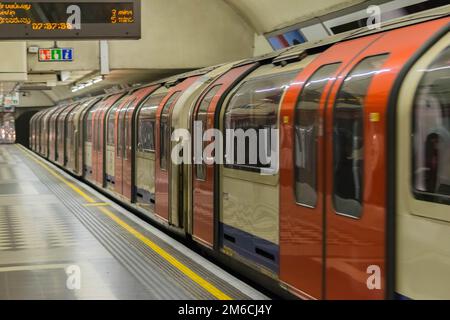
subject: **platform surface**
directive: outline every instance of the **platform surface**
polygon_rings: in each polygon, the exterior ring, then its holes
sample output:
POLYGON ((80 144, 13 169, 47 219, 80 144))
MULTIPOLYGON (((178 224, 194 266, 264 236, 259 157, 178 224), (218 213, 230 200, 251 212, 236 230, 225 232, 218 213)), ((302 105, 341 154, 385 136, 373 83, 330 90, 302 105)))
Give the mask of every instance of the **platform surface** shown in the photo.
POLYGON ((66 173, 22 147, 17 145, 0 145, 0 299, 61 299, 65 300, 84 299, 185 299, 190 300, 205 299, 266 299, 268 298, 160 231, 149 225, 66 173))

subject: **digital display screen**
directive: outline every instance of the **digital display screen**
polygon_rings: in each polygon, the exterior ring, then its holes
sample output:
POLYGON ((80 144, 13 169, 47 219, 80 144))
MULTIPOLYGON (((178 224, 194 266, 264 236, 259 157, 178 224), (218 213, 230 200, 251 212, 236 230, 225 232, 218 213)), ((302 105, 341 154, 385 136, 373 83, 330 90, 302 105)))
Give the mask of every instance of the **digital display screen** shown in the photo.
POLYGON ((8 1, 0 1, 0 39, 74 39, 110 39, 131 38, 138 39, 141 35, 140 17, 141 9, 139 0, 112 1, 95 1, 79 0, 74 2, 49 0, 39 1, 8 1))

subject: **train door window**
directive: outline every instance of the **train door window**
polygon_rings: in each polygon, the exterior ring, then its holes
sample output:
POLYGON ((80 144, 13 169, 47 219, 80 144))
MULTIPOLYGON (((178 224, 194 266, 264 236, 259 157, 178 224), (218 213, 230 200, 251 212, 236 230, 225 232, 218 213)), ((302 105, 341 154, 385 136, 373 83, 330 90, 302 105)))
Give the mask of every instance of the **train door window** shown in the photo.
POLYGON ((336 63, 320 67, 310 78, 304 86, 296 107, 295 116, 295 190, 296 202, 301 205, 309 207, 315 207, 317 203, 317 140, 320 131, 323 130, 319 117, 319 109, 322 96, 326 86, 330 81, 334 81, 334 76, 341 63, 336 63))
POLYGON ((125 108, 122 108, 118 113, 118 117, 117 124, 118 122, 117 131, 117 139, 116 150, 116 155, 118 158, 122 158, 123 154, 124 136, 124 119, 123 115, 125 108))
POLYGON ((363 130, 364 122, 364 101, 373 78, 376 74, 382 72, 382 66, 388 55, 384 54, 366 58, 357 65, 346 78, 338 93, 334 110, 333 148, 334 187, 333 200, 335 209, 338 214, 356 218, 361 218, 363 199, 364 144, 363 130))
POLYGON ((416 92, 414 103, 413 124, 413 183, 416 198, 427 201, 450 204, 450 82, 450 47, 447 47, 425 70, 421 70, 423 74, 416 92))
POLYGON ((151 95, 148 99, 143 105, 139 112, 138 117, 138 128, 137 151, 145 153, 155 153, 155 138, 156 116, 157 110, 161 102, 166 95, 164 94, 160 94, 158 95, 151 95))
POLYGON ((234 154, 226 154, 226 167, 241 170, 255 172, 261 172, 262 169, 270 169, 272 166, 271 156, 273 151, 278 155, 278 150, 272 150, 271 142, 270 138, 271 134, 271 130, 277 128, 279 105, 285 91, 293 80, 298 71, 282 73, 270 76, 255 78, 243 83, 233 96, 228 104, 225 112, 224 123, 225 132, 229 133, 233 132, 235 136, 233 142, 233 146, 226 147, 226 151, 234 154))
MULTIPOLYGON (((204 97, 198 109, 195 118, 195 122, 202 122, 202 134, 206 130, 207 126, 207 118, 209 106, 211 105, 212 100, 220 89, 222 85, 217 85, 212 88, 209 91, 204 97)), ((203 160, 203 164, 196 164, 195 166, 196 178, 199 180, 206 180, 206 169, 207 169, 206 165, 203 160)), ((201 150, 197 150, 200 152, 199 156, 203 157, 203 152, 206 142, 205 142, 201 150)), ((194 137, 194 141, 197 141, 196 137, 194 137)), ((201 141, 203 141, 203 137, 201 137, 201 141)))
POLYGON ((69 114, 69 117, 67 121, 66 130, 67 130, 66 141, 66 151, 68 151, 72 149, 72 135, 73 137, 72 130, 73 132, 71 117, 69 114))
POLYGON ((175 103, 181 93, 182 92, 175 92, 169 99, 164 106, 161 113, 160 124, 160 166, 161 170, 166 171, 167 169, 169 159, 170 151, 171 132, 170 115, 171 106, 175 103))
MULTIPOLYGON (((54 116, 53 114, 50 120, 49 129, 50 132, 49 141, 52 141, 53 142, 54 137, 55 125, 54 116)), ((54 112, 56 113, 59 111, 54 112)))
POLYGON ((68 112, 63 112, 60 116, 58 122, 58 146, 64 146, 65 127, 65 120, 67 113, 68 112))
POLYGON ((116 152, 116 156, 119 158, 123 158, 125 151, 125 117, 126 111, 128 107, 131 104, 127 104, 129 105, 122 107, 118 113, 118 126, 117 139, 118 139, 117 143, 116 152))
POLYGON ((85 142, 91 143, 92 141, 92 123, 94 110, 90 111, 84 122, 84 130, 86 134, 85 135, 85 142))
POLYGON ((127 149, 129 137, 129 122, 127 119, 127 115, 135 103, 136 99, 134 99, 128 104, 127 108, 124 109, 123 114, 124 129, 123 136, 123 159, 126 160, 128 159, 127 149))
MULTIPOLYGON (((95 120, 94 132, 95 134, 95 149, 96 151, 100 151, 101 147, 101 140, 100 142, 101 134, 101 123, 102 119, 99 117, 98 116, 95 120)), ((103 111, 100 111, 100 116, 102 112, 103 111)))
POLYGON ((119 101, 114 104, 113 108, 109 111, 107 121, 107 145, 113 147, 115 146, 115 129, 116 113, 123 100, 121 98, 119 101))

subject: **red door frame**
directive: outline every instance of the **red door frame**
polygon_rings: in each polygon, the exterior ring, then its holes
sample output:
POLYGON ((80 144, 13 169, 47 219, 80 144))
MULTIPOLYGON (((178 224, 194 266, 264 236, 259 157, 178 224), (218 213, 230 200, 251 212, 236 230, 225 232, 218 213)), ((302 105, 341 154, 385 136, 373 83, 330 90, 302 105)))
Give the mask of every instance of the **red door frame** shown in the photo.
MULTIPOLYGON (((161 86, 159 84, 138 89, 127 98, 118 110, 118 115, 120 115, 121 111, 125 113, 123 121, 127 123, 126 127, 127 131, 125 145, 126 156, 126 160, 122 157, 123 153, 119 155, 115 152, 115 191, 122 195, 131 201, 134 201, 134 176, 132 175, 135 166, 133 154, 133 142, 135 141, 134 118, 136 110, 145 100, 149 96, 161 86)), ((121 117, 117 117, 116 132, 118 129, 118 122, 121 117)), ((116 139, 116 146, 119 142, 116 139)))
MULTIPOLYGON (((196 178, 195 165, 193 165, 192 181, 193 193, 192 195, 193 199, 193 224, 192 235, 195 240, 211 248, 214 246, 214 239, 215 229, 214 222, 215 216, 214 199, 215 177, 215 164, 206 164, 206 180, 200 180, 196 178)), ((208 86, 197 101, 191 120, 191 128, 194 128, 194 123, 198 110, 206 95, 215 87, 221 86, 209 105, 207 113, 207 127, 203 128, 204 132, 210 129, 214 129, 216 125, 215 120, 216 112, 220 112, 220 107, 226 95, 234 86, 234 85, 260 65, 258 62, 245 65, 234 68, 224 74, 208 86)), ((194 135, 192 138, 195 139, 194 135)))
POLYGON ((350 299, 380 299, 385 297, 386 233, 386 173, 385 150, 386 131, 385 116, 390 92, 399 71, 411 56, 432 34, 438 26, 444 25, 442 21, 418 25, 386 32, 337 44, 326 51, 304 69, 286 95, 280 117, 281 121, 280 188, 280 279, 296 294, 305 298, 350 299), (332 200, 333 192, 333 122, 335 98, 347 74, 366 57, 384 54, 390 53, 382 68, 386 71, 375 75, 369 88, 364 106, 364 198, 363 213, 360 219, 352 219, 335 213, 332 200), (295 107, 303 85, 320 66, 340 61, 344 63, 333 86, 329 84, 322 97, 320 109, 325 128, 325 137, 319 137, 319 168, 318 184, 319 200, 316 210, 296 206, 294 190, 294 150, 293 146, 295 107), (367 286, 368 275, 366 268, 370 265, 381 265, 382 290, 369 290, 367 286), (372 114, 378 114, 377 121, 370 121, 372 114), (343 236, 354 241, 343 241, 343 236), (367 264, 362 268, 361 261, 367 264), (420 35, 411 38, 411 34, 420 35))
POLYGON ((95 112, 93 116, 92 125, 92 153, 91 151, 92 159, 92 180, 100 186, 104 187, 104 169, 105 147, 104 143, 105 127, 105 117, 108 111, 125 93, 119 93, 111 96, 107 98, 102 102, 102 106, 98 108, 95 112), (97 137, 97 133, 100 128, 99 135, 97 137), (99 146, 99 150, 96 150, 96 146, 99 146))
MULTIPOLYGON (((171 163, 168 163, 167 167, 167 171, 162 170, 160 164, 161 148, 160 144, 161 134, 160 130, 161 122, 161 117, 163 109, 166 104, 174 94, 181 93, 172 103, 169 108, 169 124, 171 127, 171 117, 173 108, 176 104, 182 93, 190 87, 200 76, 195 76, 186 79, 169 90, 169 92, 159 105, 156 118, 156 139, 155 162, 155 176, 156 180, 155 187, 155 212, 159 217, 168 222, 169 222, 169 210, 170 206, 169 199, 169 182, 171 163)), ((169 149, 169 154, 172 152, 169 149)))

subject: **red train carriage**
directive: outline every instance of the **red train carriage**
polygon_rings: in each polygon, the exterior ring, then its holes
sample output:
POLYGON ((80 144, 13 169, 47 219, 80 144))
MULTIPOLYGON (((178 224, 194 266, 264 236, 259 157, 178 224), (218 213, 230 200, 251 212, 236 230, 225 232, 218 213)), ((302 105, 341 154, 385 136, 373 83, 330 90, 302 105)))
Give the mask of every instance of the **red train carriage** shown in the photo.
POLYGON ((417 50, 441 28, 448 24, 448 18, 372 35, 337 44, 325 52, 302 72, 288 92, 282 108, 281 177, 280 203, 281 207, 280 259, 281 265, 280 279, 302 296, 317 298, 338 299, 378 299, 386 296, 387 244, 387 214, 386 187, 387 183, 386 142, 393 137, 386 127, 389 96, 399 72, 417 50), (380 268, 383 286, 381 290, 372 290, 367 284, 367 270, 372 266, 380 268))
POLYGON ((135 158, 133 150, 135 129, 134 128, 136 112, 138 108, 146 98, 158 89, 160 85, 156 84, 138 89, 130 93, 116 112, 115 133, 116 140, 115 165, 115 182, 114 191, 124 197, 129 201, 135 202, 134 186, 135 186, 133 171, 135 166, 134 161, 135 158))
POLYGON ((301 298, 318 299, 373 299, 392 298, 395 292, 412 298, 449 297, 448 259, 450 255, 448 226, 450 137, 448 82, 450 34, 448 12, 437 10, 433 16, 429 13, 391 23, 381 30, 351 32, 313 43, 308 43, 262 57, 201 70, 169 78, 138 88, 41 112, 32 118, 30 139, 33 150, 65 166, 124 202, 146 213, 160 224, 189 236, 220 258, 266 284, 278 286, 301 298), (214 163, 220 153, 208 158, 192 154, 193 164, 171 162, 171 153, 174 146, 183 141, 171 141, 175 129, 190 129, 193 151, 199 138, 207 138, 198 147, 207 152, 214 135, 199 136, 194 129, 198 121, 204 130, 217 129, 224 135, 228 130, 252 130, 266 134, 243 138, 244 152, 257 145, 258 157, 255 162, 249 152, 239 155, 228 154, 225 142, 223 164, 214 163), (410 230, 433 230, 438 236, 426 239, 410 230), (427 284, 431 282, 438 292, 429 292, 427 284), (369 284, 372 274, 377 280, 369 284), (273 129, 279 136, 270 135, 273 129))

